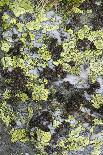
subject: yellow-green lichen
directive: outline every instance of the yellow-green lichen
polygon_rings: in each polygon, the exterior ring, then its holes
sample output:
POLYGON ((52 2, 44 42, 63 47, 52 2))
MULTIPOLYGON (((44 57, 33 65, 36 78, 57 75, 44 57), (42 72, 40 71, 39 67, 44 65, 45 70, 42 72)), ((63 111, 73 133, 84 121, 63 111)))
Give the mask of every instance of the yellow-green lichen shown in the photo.
POLYGON ((5 126, 9 126, 9 125, 14 118, 15 120, 15 116, 12 109, 7 105, 5 101, 0 105, 0 119, 7 125, 5 126))
POLYGON ((48 145, 50 140, 51 140, 51 133, 49 132, 45 132, 39 129, 38 129, 36 133, 37 133, 37 147, 43 149, 45 145, 46 147, 48 145))
POLYGON ((92 97, 91 101, 93 106, 98 109, 99 108, 103 105, 103 96, 101 94, 97 93, 96 95, 95 93, 92 97))
POLYGON ((33 87, 32 99, 35 100, 42 100, 46 101, 48 97, 49 91, 48 93, 48 89, 45 89, 43 84, 41 85, 35 85, 34 89, 33 87))
POLYGON ((24 102, 28 100, 28 98, 27 94, 21 92, 18 94, 15 95, 21 99, 21 101, 23 101, 24 102))
POLYGON ((16 17, 18 17, 23 14, 27 12, 32 13, 33 11, 33 6, 31 2, 27 0, 16 0, 18 1, 11 2, 9 6, 10 8, 14 13, 16 17))
POLYGON ((82 126, 78 126, 78 127, 74 129, 69 133, 69 137, 67 138, 62 139, 59 141, 58 142, 58 146, 59 146, 67 150, 69 150, 76 151, 81 149, 82 148, 83 148, 89 144, 89 137, 85 137, 80 135, 80 132, 84 131, 84 128, 82 126))
POLYGON ((1 43, 2 45, 1 46, 1 50, 5 51, 3 52, 8 52, 11 46, 11 44, 10 43, 6 41, 2 41, 1 43))
POLYGON ((27 142, 29 140, 27 136, 26 131, 25 129, 15 129, 13 128, 10 132, 11 137, 11 141, 14 142, 12 143, 20 141, 21 142, 27 142))

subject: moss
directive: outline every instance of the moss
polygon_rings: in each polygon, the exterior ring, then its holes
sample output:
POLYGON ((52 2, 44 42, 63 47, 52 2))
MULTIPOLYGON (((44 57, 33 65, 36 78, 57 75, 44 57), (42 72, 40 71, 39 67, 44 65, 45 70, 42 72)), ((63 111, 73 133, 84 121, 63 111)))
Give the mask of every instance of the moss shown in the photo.
POLYGON ((8 18, 9 20, 9 15, 8 14, 4 14, 2 17, 3 22, 5 22, 8 18))
POLYGON ((93 121, 95 125, 103 125, 103 123, 102 119, 95 118, 93 121))

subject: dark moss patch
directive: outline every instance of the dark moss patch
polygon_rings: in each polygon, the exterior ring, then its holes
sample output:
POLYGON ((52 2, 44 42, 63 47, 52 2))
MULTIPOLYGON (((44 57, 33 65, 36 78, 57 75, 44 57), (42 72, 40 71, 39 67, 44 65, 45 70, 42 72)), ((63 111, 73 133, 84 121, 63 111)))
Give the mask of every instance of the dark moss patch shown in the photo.
POLYGON ((55 96, 58 102, 63 103, 65 100, 65 98, 63 94, 58 91, 55 93, 55 96))
POLYGON ((94 120, 93 116, 89 115, 88 113, 84 113, 83 120, 84 118, 84 122, 89 123, 91 126, 93 123, 93 118, 94 120))
POLYGON ((68 134, 70 127, 70 123, 68 122, 63 121, 62 124, 58 125, 60 126, 55 129, 56 134, 57 134, 61 137, 65 135, 69 135, 68 134))
POLYGON ((52 59, 55 61, 59 59, 60 57, 61 52, 63 52, 63 48, 62 45, 58 45, 57 43, 57 39, 53 38, 50 38, 48 44, 48 49, 51 53, 52 55, 52 59))
POLYGON ((13 34, 12 37, 13 41, 14 40, 18 38, 18 35, 17 34, 13 34))
POLYGON ((40 77, 43 78, 43 77, 47 79, 48 79, 49 84, 52 82, 57 80, 57 72, 56 74, 55 70, 53 70, 48 67, 46 67, 46 69, 45 67, 41 73, 40 77))
POLYGON ((53 154, 55 150, 52 146, 48 145, 47 145, 44 150, 49 154, 53 154))
POLYGON ((24 14, 19 17, 18 16, 18 21, 25 24, 35 19, 33 15, 34 14, 32 14, 28 12, 24 14))
POLYGON ((52 115, 49 113, 51 112, 45 111, 41 112, 40 114, 34 115, 33 116, 29 122, 29 128, 38 127, 42 130, 46 132, 50 131, 49 127, 47 126, 51 123, 49 122, 52 122, 52 115))
POLYGON ((83 10, 88 10, 93 8, 94 2, 93 4, 94 0, 88 0, 84 1, 84 2, 80 4, 79 8, 83 10))
POLYGON ((65 89, 70 90, 68 89, 73 88, 73 85, 71 84, 67 81, 68 82, 63 82, 63 85, 65 89))
POLYGON ((81 96, 79 92, 74 92, 74 94, 72 94, 66 103, 66 109, 68 113, 69 111, 69 113, 78 111, 80 109, 81 103, 84 103, 84 99, 85 100, 83 96, 82 95, 81 96))
POLYGON ((56 65, 54 69, 52 69, 48 67, 44 68, 42 72, 40 73, 41 75, 40 76, 41 78, 45 78, 48 79, 48 85, 51 85, 51 82, 54 82, 58 80, 58 78, 62 78, 66 77, 66 74, 68 74, 64 71, 63 70, 62 65, 58 65, 57 67, 56 65))
POLYGON ((70 17, 67 24, 66 25, 66 30, 69 30, 70 28, 74 30, 76 27, 81 26, 82 23, 80 21, 80 15, 79 14, 76 14, 72 15, 72 17, 70 17))
POLYGON ((76 66, 75 65, 75 63, 72 59, 70 62, 67 63, 72 67, 76 66))
POLYGON ((86 38, 82 40, 80 39, 78 39, 77 44, 77 49, 81 52, 85 51, 86 50, 95 50, 96 48, 93 42, 92 42, 86 38))
MULTIPOLYGON (((16 108, 18 104, 20 101, 20 100, 16 95, 15 97, 15 92, 12 92, 10 98, 7 100, 7 104, 11 105, 13 109, 13 110, 15 113, 17 109, 16 108)), ((12 125, 12 124, 11 123, 11 125, 12 125)))
POLYGON ((96 111, 101 115, 102 115, 102 120, 103 118, 103 105, 96 111))
POLYGON ((21 51, 20 53, 20 49, 23 45, 24 44, 20 41, 14 43, 14 47, 11 47, 8 52, 8 54, 13 55, 11 56, 15 56, 20 55, 21 51))
POLYGON ((39 48, 35 47, 34 47, 30 49, 30 52, 33 54, 38 52, 39 48))
POLYGON ((16 67, 16 68, 11 71, 12 72, 8 71, 4 71, 4 74, 2 74, 4 78, 10 79, 10 83, 9 81, 8 86, 12 89, 10 90, 14 92, 19 91, 25 91, 26 89, 26 87, 25 87, 27 83, 27 78, 24 74, 22 69, 20 67, 16 67))
POLYGON ((59 78, 65 78, 67 74, 65 70, 64 72, 62 65, 59 65, 55 67, 56 72, 58 75, 59 76, 61 77, 59 78))
POLYGON ((95 4, 95 1, 91 3, 91 5, 94 16, 90 21, 91 24, 93 28, 91 29, 94 30, 98 30, 103 27, 103 3, 101 0, 101 4, 99 6, 95 4))
POLYGON ((97 89, 101 88, 100 87, 100 86, 99 82, 96 81, 95 83, 91 83, 89 84, 89 88, 86 90, 88 94, 93 94, 96 90, 97 89))
POLYGON ((10 123, 11 126, 14 127, 16 126, 16 124, 15 120, 12 120, 10 123))
POLYGON ((101 13, 96 14, 94 18, 91 19, 91 23, 93 28, 91 29, 95 31, 98 30, 103 27, 103 12, 101 13))

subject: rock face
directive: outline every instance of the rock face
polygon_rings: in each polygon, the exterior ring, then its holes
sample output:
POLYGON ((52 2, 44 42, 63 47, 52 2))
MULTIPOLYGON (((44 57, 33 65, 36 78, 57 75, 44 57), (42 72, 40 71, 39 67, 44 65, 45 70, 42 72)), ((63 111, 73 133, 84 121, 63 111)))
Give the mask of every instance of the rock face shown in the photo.
POLYGON ((45 1, 45 6, 43 1, 41 2, 43 6, 40 6, 37 1, 27 0, 13 0, 1 0, 0 3, 0 155, 53 155, 58 154, 73 155, 77 154, 86 155, 96 155, 103 154, 103 75, 103 8, 103 2, 99 0, 74 0, 76 1, 69 0, 45 1))

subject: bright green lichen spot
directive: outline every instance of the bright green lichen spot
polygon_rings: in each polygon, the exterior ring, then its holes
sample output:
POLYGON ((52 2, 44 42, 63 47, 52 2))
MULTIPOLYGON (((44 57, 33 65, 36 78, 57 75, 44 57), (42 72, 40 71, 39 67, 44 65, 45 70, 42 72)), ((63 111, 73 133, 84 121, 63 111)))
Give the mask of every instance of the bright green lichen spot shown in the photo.
POLYGON ((33 6, 31 2, 27 0, 17 0, 15 1, 10 3, 9 8, 10 6, 10 8, 14 13, 16 17, 18 17, 22 14, 26 13, 27 12, 32 13, 33 11, 33 6))
POLYGON ((91 59, 90 64, 90 74, 89 75, 92 82, 95 82, 98 76, 103 75, 103 63, 102 59, 100 60, 91 59))
POLYGON ((18 97, 24 102, 27 100, 28 100, 28 98, 27 94, 21 92, 21 93, 15 95, 18 97))
POLYGON ((94 149, 91 154, 92 155, 100 155, 101 153, 101 148, 103 145, 103 143, 98 137, 94 139, 91 143, 93 144, 94 148, 94 149))
POLYGON ((31 21, 26 24, 26 28, 29 30, 38 30, 42 28, 42 22, 46 21, 47 20, 48 20, 46 17, 44 10, 41 10, 39 14, 37 14, 36 20, 31 21))
POLYGON ((36 133, 37 133, 37 140, 40 148, 41 147, 42 148, 44 146, 48 145, 50 140, 51 140, 51 133, 49 132, 45 132, 39 129, 38 129, 36 133))
POLYGON ((62 123, 58 120, 53 120, 53 127, 55 128, 60 127, 58 126, 62 123))
POLYGON ((25 26, 23 25, 25 24, 23 24, 19 22, 19 23, 16 24, 18 28, 18 31, 21 32, 22 32, 25 26))
POLYGON ((0 7, 3 7, 4 5, 8 5, 10 0, 1 0, 0 3, 0 7))
POLYGON ((41 23, 40 25, 34 21, 31 21, 26 24, 26 28, 29 30, 36 30, 41 28, 41 23))
POLYGON ((59 26, 57 25, 45 25, 43 26, 44 30, 43 28, 43 33, 46 33, 47 31, 51 31, 59 29, 59 26))
MULTIPOLYGON (((71 29, 65 31, 69 32, 67 33, 71 35, 73 34, 73 30, 71 29)), ((63 44, 64 46, 66 45, 64 44, 63 44)))
POLYGON ((1 44, 1 50, 5 51, 3 52, 8 52, 11 46, 9 42, 5 41, 2 41, 1 44))
POLYGON ((12 129, 10 132, 11 137, 11 141, 14 142, 20 141, 21 142, 26 142, 30 139, 27 138, 26 131, 25 129, 12 129))
POLYGON ((94 107, 98 109, 99 108, 103 105, 103 96, 102 95, 98 93, 99 94, 94 94, 91 101, 92 102, 94 107))
POLYGON ((28 118, 32 118, 33 114, 33 108, 30 106, 28 106, 28 118))
POLYGON ((5 126, 9 126, 10 122, 15 118, 15 116, 13 112, 10 107, 5 103, 7 102, 3 102, 1 106, 0 104, 0 119, 7 125, 5 126))
POLYGON ((7 20, 8 18, 9 20, 9 15, 5 13, 2 17, 3 22, 7 20))
POLYGON ((95 118, 93 121, 95 125, 103 125, 103 123, 102 119, 95 118))
POLYGON ((16 24, 16 20, 17 19, 13 18, 10 20, 10 24, 16 24))
POLYGON ((47 61, 51 59, 51 57, 50 53, 47 49, 46 45, 44 43, 40 49, 39 49, 38 53, 42 59, 47 61))
POLYGON ((96 31, 90 31, 90 36, 89 34, 88 38, 90 41, 101 40, 103 39, 103 30, 98 30, 96 31))
POLYGON ((97 49, 103 49, 103 40, 96 40, 94 41, 94 45, 95 45, 97 49))
POLYGON ((90 27, 89 29, 88 25, 84 25, 84 27, 77 32, 77 34, 79 38, 79 39, 83 40, 81 39, 88 38, 90 31, 90 27))
POLYGON ((89 144, 89 137, 80 136, 80 132, 84 131, 85 129, 81 126, 78 127, 74 129, 69 133, 69 137, 67 138, 62 139, 59 141, 58 142, 58 146, 59 146, 67 150, 68 149, 74 151, 81 150, 79 149, 83 148, 89 144))
POLYGON ((35 38, 35 35, 29 32, 29 35, 32 42, 35 38))
POLYGON ((84 10, 80 10, 78 7, 73 7, 73 9, 72 9, 74 13, 81 13, 82 15, 83 11, 84 10))
POLYGON ((4 100, 9 99, 11 95, 10 94, 11 91, 9 90, 7 88, 3 94, 3 98, 4 100))
POLYGON ((48 97, 49 92, 48 89, 45 89, 43 84, 39 85, 35 85, 33 91, 32 96, 33 100, 42 100, 46 101, 48 97))
POLYGON ((3 67, 4 69, 9 67, 13 67, 12 58, 10 57, 3 57, 1 60, 1 61, 3 65, 3 67))

